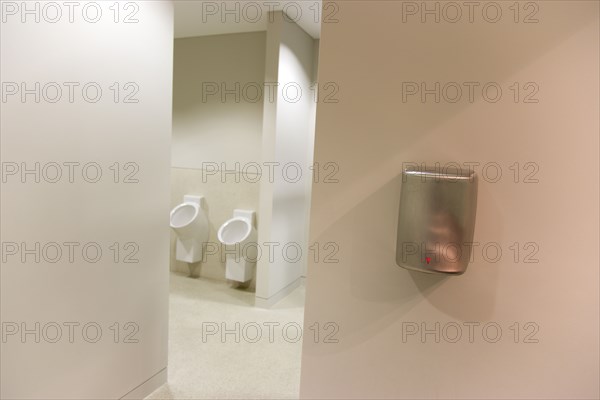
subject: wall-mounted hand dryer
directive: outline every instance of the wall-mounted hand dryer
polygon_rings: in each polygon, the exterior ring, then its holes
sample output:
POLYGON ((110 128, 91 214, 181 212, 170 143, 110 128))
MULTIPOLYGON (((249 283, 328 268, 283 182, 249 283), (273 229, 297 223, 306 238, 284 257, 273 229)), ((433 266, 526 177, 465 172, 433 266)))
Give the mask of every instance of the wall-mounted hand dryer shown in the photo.
POLYGON ((471 256, 477 203, 477 177, 474 171, 462 171, 454 168, 452 172, 429 169, 406 168, 402 174, 402 180, 397 240, 396 259, 397 265, 409 269, 423 272, 460 275, 465 272, 471 256))

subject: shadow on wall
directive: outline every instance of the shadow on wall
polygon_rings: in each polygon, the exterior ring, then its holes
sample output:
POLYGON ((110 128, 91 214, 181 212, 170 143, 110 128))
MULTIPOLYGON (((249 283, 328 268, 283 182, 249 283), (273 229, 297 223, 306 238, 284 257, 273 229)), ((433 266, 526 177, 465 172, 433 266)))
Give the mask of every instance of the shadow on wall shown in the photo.
MULTIPOLYGON (((330 297, 327 307, 336 311, 336 320, 345 321, 339 336, 343 338, 337 346, 324 346, 319 349, 325 352, 343 352, 345 348, 356 346, 362 342, 370 340, 389 326, 407 321, 413 309, 425 301, 447 316, 449 320, 472 321, 483 321, 490 318, 494 309, 498 272, 498 268, 486 268, 484 264, 476 262, 470 264, 465 274, 460 276, 446 276, 410 271, 396 265, 396 239, 401 180, 401 176, 397 176, 340 218, 321 234, 317 241, 322 247, 324 243, 335 242, 341 251, 333 257, 340 262, 313 264, 312 268, 320 268, 320 281, 307 280, 309 286, 330 286, 333 291, 346 291, 349 295, 330 297), (334 304, 343 298, 346 304, 334 304), (355 226, 362 227, 358 233, 355 226)), ((491 200, 484 189, 480 188, 482 201, 491 200)), ((494 228, 496 234, 501 235, 503 226, 500 222, 494 228)), ((306 302, 312 302, 309 295, 306 302)))

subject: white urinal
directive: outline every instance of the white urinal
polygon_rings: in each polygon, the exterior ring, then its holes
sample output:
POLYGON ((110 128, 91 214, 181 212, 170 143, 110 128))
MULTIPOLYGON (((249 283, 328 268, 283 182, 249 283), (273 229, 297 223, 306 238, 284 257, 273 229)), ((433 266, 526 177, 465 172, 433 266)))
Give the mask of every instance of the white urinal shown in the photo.
POLYGON ((202 260, 203 252, 203 245, 208 241, 209 227, 204 196, 185 195, 183 203, 175 207, 170 214, 170 225, 177 235, 176 252, 176 259, 188 263, 195 263, 202 260))
POLYGON ((219 241, 226 246, 225 252, 226 256, 226 278, 238 282, 247 282, 252 279, 253 269, 256 263, 257 253, 257 235, 255 227, 255 212, 246 210, 234 210, 233 217, 224 223, 218 231, 217 236, 219 241))

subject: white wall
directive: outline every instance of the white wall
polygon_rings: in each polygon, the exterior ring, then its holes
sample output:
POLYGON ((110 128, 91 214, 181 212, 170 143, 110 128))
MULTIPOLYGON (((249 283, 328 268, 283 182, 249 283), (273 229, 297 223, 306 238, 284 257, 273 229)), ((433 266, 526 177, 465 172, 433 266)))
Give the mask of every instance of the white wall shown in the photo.
MULTIPOLYGON (((89 20, 95 19, 94 4, 78 3, 73 13, 74 23, 69 22, 69 10, 59 2, 62 19, 54 24, 30 14, 22 24, 20 9, 46 6, 44 2, 2 2, 1 51, 3 93, 1 127, 1 156, 3 169, 23 162, 29 169, 40 163, 39 183, 34 175, 7 175, 1 186, 1 233, 2 241, 1 296, 2 339, 1 348, 1 398, 84 399, 142 397, 167 378, 169 158, 171 123, 173 22, 172 5, 164 2, 136 2, 126 9, 122 3, 116 24, 109 3, 99 2, 102 14, 97 23, 86 22, 81 15, 85 7, 89 20), (20 95, 7 95, 9 82, 25 83, 29 89, 40 83, 39 103, 31 93, 22 101, 20 95), (83 164, 95 162, 103 174, 96 183, 87 182, 81 174, 83 164), (82 87, 92 81, 102 89, 102 95, 95 104, 82 98, 82 87), (34 250, 37 242, 40 248, 32 254, 12 251, 11 242, 34 250), (124 263, 124 257, 137 246, 136 263, 124 263), (56 92, 52 85, 42 88, 53 81, 63 88, 63 95, 54 102, 56 92), (80 162, 70 183, 67 162, 80 162), (72 103, 65 82, 77 82, 72 103), (115 81, 121 85, 120 98, 115 102, 112 88, 115 81), (78 243, 71 261, 65 242, 78 243), (136 103, 122 102, 137 86, 136 103), (123 183, 128 172, 135 172, 136 183, 123 183), (85 243, 93 244, 86 260, 81 253, 85 243), (122 19, 133 13, 138 22, 124 24, 122 19), (56 170, 56 162, 61 167, 62 177, 54 183, 56 170), (120 251, 115 261, 111 246, 116 242, 120 251), (94 263, 96 246, 102 250, 101 258, 94 263), (114 166, 118 161, 120 173, 115 184, 114 166), (87 339, 82 334, 82 328, 90 322, 89 329, 87 339), (75 324, 71 343, 68 324, 75 324), (22 338, 23 328, 34 330, 22 338), (103 330, 96 339, 96 326, 103 330), (63 335, 56 338, 57 326, 63 335)), ((85 178, 95 181, 96 169, 90 168, 85 178)), ((47 18, 54 19, 56 9, 45 9, 47 18)), ((94 88, 87 95, 95 96, 94 88)))
POLYGON ((263 162, 277 162, 273 182, 266 179, 261 180, 261 217, 263 222, 259 228, 259 243, 273 242, 278 243, 272 257, 268 256, 268 248, 264 246, 264 256, 258 261, 257 282, 257 304, 269 305, 302 276, 306 262, 307 242, 306 232, 310 195, 308 182, 312 179, 311 170, 314 127, 315 98, 312 86, 314 75, 313 68, 314 40, 290 19, 284 18, 282 12, 275 12, 267 31, 266 69, 265 82, 278 82, 277 97, 273 100, 265 98, 263 138, 263 162), (300 257, 297 249, 301 250, 300 257))
POLYGON ((174 57, 174 82, 171 207, 182 203, 184 194, 199 194, 205 196, 209 210, 210 242, 204 262, 191 265, 175 260, 175 233, 171 234, 171 270, 224 281, 225 277, 225 258, 216 235, 220 226, 233 216, 233 209, 246 209, 258 211, 261 170, 252 166, 261 166, 263 95, 257 89, 263 90, 265 62, 265 32, 256 32, 188 38, 175 40, 174 57), (221 91, 230 90, 230 94, 221 91), (226 171, 238 171, 232 174, 226 171))
MULTIPOLYGON (((337 264, 309 263, 305 323, 302 369, 301 397, 310 398, 598 398, 599 257, 598 252, 598 108, 598 2, 539 2, 538 23, 514 23, 509 3, 500 2, 504 15, 497 24, 483 21, 480 8, 472 24, 464 13, 461 22, 420 22, 419 15, 402 22, 403 1, 339 2, 338 23, 322 24, 319 80, 339 83, 339 103, 318 105, 315 161, 338 161, 340 184, 314 184, 310 241, 338 243, 337 264), (447 278, 406 271, 395 264, 397 219, 402 162, 425 162, 430 165, 436 162, 496 162, 502 167, 502 179, 495 184, 480 179, 475 241, 497 243, 504 252, 497 263, 485 261, 480 247, 464 276, 447 278), (435 103, 431 94, 423 104, 418 96, 402 101, 402 81, 428 82, 498 82, 505 94, 496 104, 485 101, 479 92, 473 104, 466 100, 435 103), (451 331, 436 344, 434 334, 401 337, 411 322, 433 329, 436 322, 462 325, 462 339, 451 344, 451 331), (496 323, 504 330, 498 343, 488 343, 478 329, 471 344, 465 322, 496 323), (325 329, 317 344, 308 326, 329 321, 338 324, 337 343, 324 343, 325 329), (523 91, 517 104, 509 87, 515 82, 538 84, 537 103, 524 103, 523 91), (523 183, 526 161, 538 164, 537 183, 523 183), (526 242, 538 244, 537 263, 523 263, 526 242), (523 326, 528 322, 537 324, 536 343, 525 343, 525 334, 533 332, 536 325, 523 326), (516 241, 522 249, 517 263, 510 247, 516 241), (514 183, 513 162, 520 162, 519 183, 514 183), (520 323, 518 344, 510 328, 515 322, 520 323)), ((521 9, 520 20, 533 11, 521 9)))

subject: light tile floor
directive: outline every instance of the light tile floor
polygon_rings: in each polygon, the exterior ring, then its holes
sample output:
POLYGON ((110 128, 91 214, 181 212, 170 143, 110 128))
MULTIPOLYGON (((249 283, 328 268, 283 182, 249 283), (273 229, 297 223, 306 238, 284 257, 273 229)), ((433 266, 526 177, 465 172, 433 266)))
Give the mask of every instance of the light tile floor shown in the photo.
POLYGON ((270 310, 253 307, 254 293, 231 288, 227 283, 199 278, 191 278, 179 273, 172 273, 170 284, 170 309, 168 382, 150 395, 148 399, 269 399, 299 398, 301 346, 303 340, 295 340, 298 333, 296 327, 302 326, 304 310, 304 285, 298 288, 270 310), (231 332, 239 332, 239 343, 233 333, 222 336, 222 325, 231 332), (219 333, 203 336, 203 328, 207 333, 210 328, 219 328, 219 333), (261 336, 256 340, 258 332, 261 336), (287 330, 282 329, 287 324, 287 330), (271 333, 269 326, 273 326, 271 333))

